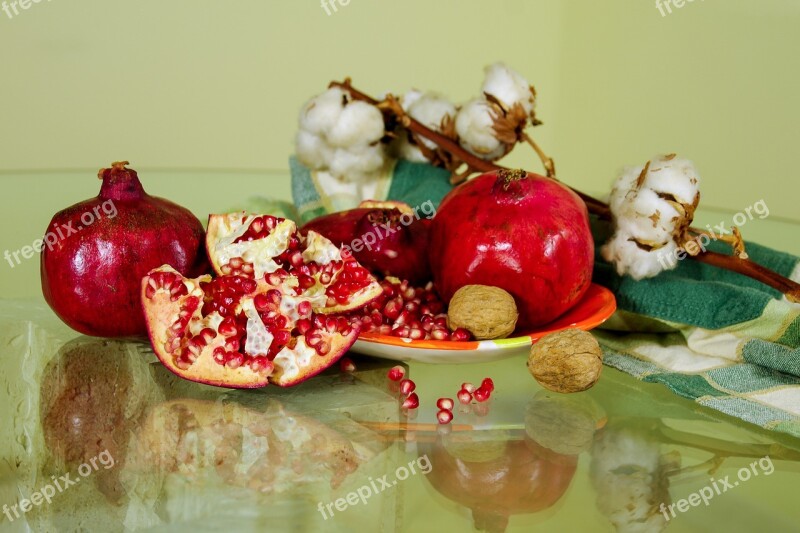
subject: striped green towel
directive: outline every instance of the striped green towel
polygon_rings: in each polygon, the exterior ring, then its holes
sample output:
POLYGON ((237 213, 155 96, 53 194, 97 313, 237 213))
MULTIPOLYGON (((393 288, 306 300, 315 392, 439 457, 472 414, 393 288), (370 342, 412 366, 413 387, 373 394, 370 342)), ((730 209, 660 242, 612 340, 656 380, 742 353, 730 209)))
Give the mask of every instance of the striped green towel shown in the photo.
MULTIPOLYGON (((638 281, 617 276, 613 268, 598 257, 593 281, 610 288, 617 295, 619 310, 596 334, 605 351, 605 363, 645 381, 664 384, 677 394, 701 404, 768 429, 800 436, 800 305, 789 303, 776 291, 746 277, 690 260, 682 261, 676 269, 648 280, 638 281)), ((417 205, 429 200, 436 205, 450 189, 448 172, 426 165, 401 161, 368 187, 340 183, 324 173, 311 172, 292 158, 291 163, 294 198, 301 220, 305 221, 327 212, 354 207, 362 199, 394 199, 417 205)), ((749 243, 747 249, 753 260, 795 280, 800 280, 800 258, 749 243)), ((604 242, 610 230, 605 223, 595 222, 593 226, 598 243, 604 242)), ((717 242, 708 248, 725 253, 730 250, 717 242)))
MULTIPOLYGON (((617 296, 619 311, 596 334, 605 351, 605 363, 645 381, 664 384, 677 394, 717 410, 769 429, 800 436, 800 305, 790 303, 777 291, 746 277, 691 260, 682 261, 675 270, 665 272, 654 278, 640 281, 618 276, 612 267, 597 257, 594 280, 612 289, 617 296)), ((800 258, 749 242, 746 249, 752 260, 794 280, 800 279, 800 258)), ((713 242, 708 248, 723 253, 731 253, 728 246, 713 242)), ((599 237, 606 229, 597 224, 599 237)))

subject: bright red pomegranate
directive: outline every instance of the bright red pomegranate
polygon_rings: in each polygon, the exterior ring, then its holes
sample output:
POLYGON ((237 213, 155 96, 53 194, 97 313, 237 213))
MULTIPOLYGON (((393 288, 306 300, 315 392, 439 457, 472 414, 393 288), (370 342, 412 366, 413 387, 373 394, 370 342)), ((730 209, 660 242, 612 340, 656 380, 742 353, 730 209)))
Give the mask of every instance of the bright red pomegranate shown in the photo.
POLYGON ((360 204, 358 208, 322 216, 311 221, 301 228, 301 232, 315 231, 330 239, 334 244, 348 246, 357 260, 372 272, 384 276, 392 276, 408 280, 413 283, 424 283, 430 279, 430 272, 428 260, 428 237, 430 222, 425 213, 433 213, 432 207, 421 212, 402 202, 387 202, 365 201, 360 204))
POLYGON ((287 294, 284 286, 270 285, 269 275, 256 279, 236 274, 217 277, 205 276, 195 279, 186 278, 167 265, 151 271, 141 282, 141 297, 152 346, 157 356, 168 369, 182 378, 211 385, 232 388, 254 388, 266 386, 270 382, 282 386, 294 385, 317 374, 335 363, 356 340, 359 330, 342 317, 325 316, 314 313, 309 298, 287 294))
POLYGON ((41 256, 41 277, 43 294, 49 305, 66 324, 82 334, 106 337, 145 336, 146 331, 139 293, 141 279, 150 270, 164 264, 170 264, 180 273, 192 276, 200 275, 207 267, 203 250, 204 231, 201 223, 190 211, 172 202, 146 194, 134 170, 126 168, 127 162, 118 162, 98 173, 102 183, 99 196, 76 204, 57 213, 48 225, 41 256))
POLYGON ((514 295, 520 314, 517 328, 532 327, 550 322, 571 308, 584 294, 590 285, 593 266, 594 246, 589 224, 588 211, 580 198, 565 186, 552 179, 518 170, 502 170, 484 174, 455 189, 445 197, 433 221, 430 238, 431 267, 436 287, 445 301, 449 302, 456 290, 466 285, 481 284, 499 287, 514 295))
POLYGON ((241 213, 232 213, 224 215, 211 215, 209 219, 206 246, 212 266, 218 275, 237 275, 260 280, 266 276, 269 283, 288 295, 303 296, 312 306, 315 312, 326 314, 345 312, 362 307, 382 294, 382 289, 375 278, 345 249, 341 249, 316 232, 310 230, 305 237, 299 233, 293 221, 268 215, 257 215, 241 213))

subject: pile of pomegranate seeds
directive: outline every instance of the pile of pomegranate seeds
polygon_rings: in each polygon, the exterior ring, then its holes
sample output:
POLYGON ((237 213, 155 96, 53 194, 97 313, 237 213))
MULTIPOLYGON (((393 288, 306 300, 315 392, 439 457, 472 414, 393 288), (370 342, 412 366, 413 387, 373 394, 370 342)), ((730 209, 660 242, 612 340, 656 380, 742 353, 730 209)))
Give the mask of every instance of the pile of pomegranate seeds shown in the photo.
MULTIPOLYGON (((494 384, 492 379, 487 377, 483 379, 479 387, 475 387, 472 383, 466 382, 462 383, 461 387, 456 396, 462 407, 461 412, 469 412, 471 408, 473 399, 479 403, 475 405, 475 413, 481 416, 488 414, 488 404, 486 404, 494 390, 494 384)), ((412 380, 405 378, 405 369, 398 365, 390 369, 387 373, 387 378, 393 382, 400 382, 394 385, 402 396, 402 408, 408 410, 418 409, 419 405, 419 398, 415 391, 416 385, 412 380)), ((448 425, 454 418, 453 412, 455 405, 453 398, 443 397, 437 400, 436 405, 438 409, 437 418, 440 425, 448 425)))
POLYGON ((472 340, 472 335, 462 327, 451 331, 447 325, 447 318, 444 305, 434 290, 431 281, 423 288, 412 287, 407 280, 400 281, 388 278, 380 282, 384 293, 365 307, 347 315, 352 324, 361 326, 361 332, 376 333, 418 340, 437 340, 462 342, 472 340))

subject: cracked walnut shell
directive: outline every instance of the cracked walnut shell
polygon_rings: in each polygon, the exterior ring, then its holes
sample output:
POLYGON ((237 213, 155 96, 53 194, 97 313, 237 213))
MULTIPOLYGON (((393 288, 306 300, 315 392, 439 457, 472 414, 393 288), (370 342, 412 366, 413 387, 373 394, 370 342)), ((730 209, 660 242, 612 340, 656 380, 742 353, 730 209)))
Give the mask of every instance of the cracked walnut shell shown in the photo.
POLYGON ((577 329, 568 329, 545 336, 532 346, 527 365, 530 372, 540 384, 551 391, 565 393, 578 392, 591 388, 599 378, 602 368, 602 351, 597 341, 590 333, 577 329))
POLYGON ((497 287, 482 285, 466 285, 455 292, 449 304, 447 321, 449 329, 465 328, 478 340, 505 338, 513 332, 516 327, 518 312, 514 298, 506 291, 497 287))

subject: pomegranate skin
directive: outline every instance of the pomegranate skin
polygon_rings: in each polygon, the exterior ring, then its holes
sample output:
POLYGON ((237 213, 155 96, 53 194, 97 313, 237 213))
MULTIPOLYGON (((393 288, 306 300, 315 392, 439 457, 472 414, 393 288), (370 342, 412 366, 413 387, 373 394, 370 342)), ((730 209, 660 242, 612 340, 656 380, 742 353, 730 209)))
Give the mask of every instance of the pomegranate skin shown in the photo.
POLYGON ((57 213, 48 226, 46 235, 62 235, 52 247, 44 246, 41 255, 41 279, 44 298, 60 319, 73 329, 86 335, 102 337, 140 337, 148 335, 141 308, 140 289, 141 279, 152 269, 168 263, 186 276, 198 276, 207 270, 204 246, 205 233, 199 220, 188 210, 170 201, 146 195, 135 171, 125 168, 126 161, 100 171, 99 176, 104 182, 98 197, 80 202, 57 213), (86 213, 93 213, 92 224, 83 224, 81 216, 88 220, 86 213), (71 234, 67 227, 77 230, 71 234))
POLYGON ((414 210, 406 204, 399 202, 385 202, 365 201, 360 206, 368 206, 322 216, 309 222, 300 230, 304 233, 313 230, 328 238, 337 246, 346 245, 350 247, 355 258, 373 273, 409 280, 413 284, 423 284, 430 280, 430 273, 428 255, 428 234, 431 221, 423 216, 419 217, 413 216, 414 210), (356 240, 365 241, 369 233, 374 237, 368 246, 363 243, 356 244, 356 240))
POLYGON ((585 293, 591 282, 594 257, 594 247, 586 205, 574 192, 556 181, 533 173, 503 170, 484 174, 464 184, 447 195, 433 220, 430 237, 431 267, 436 287, 443 299, 449 302, 456 290, 466 285, 479 284, 500 287, 514 296, 520 313, 518 331, 550 322, 569 310, 585 293))

